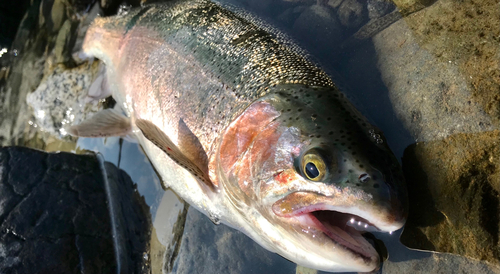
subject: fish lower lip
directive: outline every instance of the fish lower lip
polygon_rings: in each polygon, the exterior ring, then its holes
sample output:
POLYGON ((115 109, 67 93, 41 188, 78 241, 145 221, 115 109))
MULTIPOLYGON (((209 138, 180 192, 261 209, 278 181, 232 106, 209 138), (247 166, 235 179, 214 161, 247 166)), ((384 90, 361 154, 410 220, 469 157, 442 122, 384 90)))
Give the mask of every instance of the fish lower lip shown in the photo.
MULTIPOLYGON (((378 254, 374 247, 360 234, 363 233, 346 224, 351 218, 356 217, 355 215, 326 210, 319 210, 288 217, 296 220, 298 222, 304 233, 314 233, 311 231, 318 231, 328 238, 337 246, 339 246, 356 256, 368 261, 378 260, 378 254)), ((318 238, 318 240, 323 241, 326 239, 322 239, 318 238)))
POLYGON ((366 259, 370 260, 375 255, 376 257, 376 252, 371 244, 362 236, 360 231, 346 224, 353 218, 361 219, 359 217, 349 214, 332 211, 325 211, 321 210, 308 213, 309 217, 313 221, 315 226, 323 232, 327 236, 336 243, 357 254, 366 259))

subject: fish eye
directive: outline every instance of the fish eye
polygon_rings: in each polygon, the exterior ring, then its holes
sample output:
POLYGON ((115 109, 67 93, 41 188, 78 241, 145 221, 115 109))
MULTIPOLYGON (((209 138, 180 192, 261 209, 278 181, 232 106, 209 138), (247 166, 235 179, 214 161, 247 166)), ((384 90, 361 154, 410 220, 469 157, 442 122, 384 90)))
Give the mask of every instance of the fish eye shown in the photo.
POLYGON ((307 179, 314 181, 321 181, 325 176, 327 171, 326 169, 326 165, 323 159, 317 151, 313 150, 308 152, 303 156, 302 163, 302 169, 303 173, 307 179))
POLYGON ((310 162, 308 162, 305 167, 305 172, 307 176, 308 177, 312 179, 317 178, 320 174, 319 170, 317 168, 314 163, 310 162))

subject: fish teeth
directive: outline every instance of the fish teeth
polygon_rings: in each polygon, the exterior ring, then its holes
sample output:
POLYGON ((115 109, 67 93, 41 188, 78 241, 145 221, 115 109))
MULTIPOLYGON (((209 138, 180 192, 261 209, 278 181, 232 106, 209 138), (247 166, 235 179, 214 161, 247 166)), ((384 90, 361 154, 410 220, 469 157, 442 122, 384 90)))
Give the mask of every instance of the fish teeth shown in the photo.
POLYGON ((354 228, 359 231, 376 231, 378 230, 367 223, 360 221, 356 220, 355 218, 351 218, 346 224, 354 228))

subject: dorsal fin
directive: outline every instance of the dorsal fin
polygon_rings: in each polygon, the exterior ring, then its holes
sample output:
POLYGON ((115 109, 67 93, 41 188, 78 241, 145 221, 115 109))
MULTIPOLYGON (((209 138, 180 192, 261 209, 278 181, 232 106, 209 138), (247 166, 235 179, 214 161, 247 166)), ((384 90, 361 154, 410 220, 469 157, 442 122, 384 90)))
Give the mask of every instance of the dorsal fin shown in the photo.
POLYGON ((154 144, 166 153, 171 159, 194 175, 213 191, 215 190, 215 186, 211 181, 207 173, 203 172, 196 164, 185 156, 181 151, 170 139, 163 131, 151 122, 143 119, 137 119, 135 122, 137 126, 142 132, 145 137, 154 144))

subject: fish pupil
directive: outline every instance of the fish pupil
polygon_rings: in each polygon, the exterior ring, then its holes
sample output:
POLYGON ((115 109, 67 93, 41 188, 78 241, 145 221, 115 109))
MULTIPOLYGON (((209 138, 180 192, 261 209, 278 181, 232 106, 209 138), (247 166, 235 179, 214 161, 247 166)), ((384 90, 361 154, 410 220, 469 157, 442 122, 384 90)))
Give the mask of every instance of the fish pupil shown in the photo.
POLYGON ((311 162, 308 162, 305 167, 305 171, 307 175, 310 179, 313 179, 319 176, 320 174, 320 173, 315 164, 311 162))

